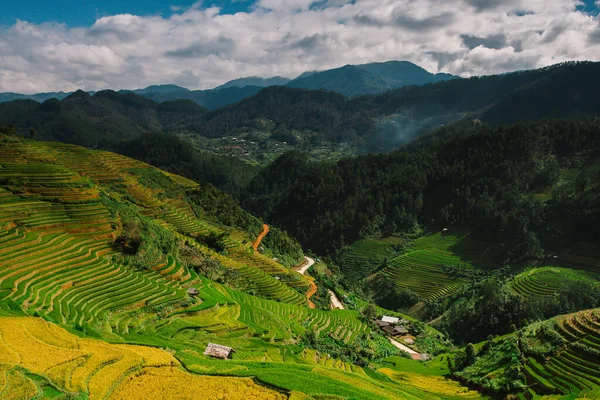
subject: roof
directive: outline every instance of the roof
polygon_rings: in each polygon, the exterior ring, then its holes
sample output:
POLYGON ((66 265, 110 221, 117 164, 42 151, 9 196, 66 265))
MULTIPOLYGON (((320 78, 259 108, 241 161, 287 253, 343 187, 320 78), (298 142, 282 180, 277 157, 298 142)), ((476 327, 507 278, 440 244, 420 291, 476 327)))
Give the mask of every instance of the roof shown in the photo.
POLYGON ((192 294, 196 295, 199 294, 199 290, 195 288, 191 288, 187 289, 187 291, 188 294, 192 294))
POLYGON ((400 319, 396 317, 384 316, 383 316, 381 320, 381 321, 391 323, 398 323, 400 319))
POLYGON ((393 331, 394 334, 403 334, 408 333, 408 330, 402 326, 398 326, 394 328, 393 331))
POLYGON ((226 359, 231 358, 231 354, 235 351, 230 347, 216 344, 212 343, 208 343, 208 344, 205 350, 204 355, 206 355, 218 358, 226 359))

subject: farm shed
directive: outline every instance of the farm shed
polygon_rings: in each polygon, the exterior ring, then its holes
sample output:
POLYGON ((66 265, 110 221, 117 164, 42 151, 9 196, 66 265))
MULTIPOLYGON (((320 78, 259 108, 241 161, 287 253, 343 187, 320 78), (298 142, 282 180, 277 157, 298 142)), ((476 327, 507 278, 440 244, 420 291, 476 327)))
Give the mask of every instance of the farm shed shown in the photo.
POLYGON ((213 357, 223 359, 231 359, 232 355, 235 351, 230 347, 225 346, 212 343, 209 343, 206 348, 204 354, 213 357))
POLYGON ((389 323, 396 324, 400 321, 400 319, 396 317, 384 316, 383 316, 381 320, 381 321, 389 323))
POLYGON ((199 295, 199 290, 195 288, 191 288, 187 289, 187 294, 192 297, 195 297, 199 295))

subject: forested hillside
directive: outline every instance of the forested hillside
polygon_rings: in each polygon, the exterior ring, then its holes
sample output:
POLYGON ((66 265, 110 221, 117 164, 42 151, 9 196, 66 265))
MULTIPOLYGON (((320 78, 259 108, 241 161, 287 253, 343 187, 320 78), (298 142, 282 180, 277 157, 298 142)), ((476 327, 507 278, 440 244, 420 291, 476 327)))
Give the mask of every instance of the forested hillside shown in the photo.
POLYGON ((559 247, 564 240, 596 241, 600 239, 600 189, 598 174, 600 135, 600 121, 596 119, 584 121, 568 121, 552 120, 492 128, 476 122, 466 122, 446 128, 403 149, 388 155, 374 155, 342 160, 337 163, 311 163, 300 154, 292 153, 280 158, 251 181, 246 192, 240 198, 245 206, 262 216, 276 222, 295 236, 307 247, 317 251, 337 254, 345 244, 370 236, 382 236, 411 231, 419 224, 440 228, 457 224, 470 226, 480 238, 498 243, 505 257, 513 260, 539 256, 548 242, 559 247), (546 193, 536 197, 534 193, 546 193))
POLYGON ((119 93, 111 91, 102 91, 92 95, 78 90, 63 100, 50 99, 40 104, 32 100, 20 100, 0 104, 0 122, 14 126, 16 131, 47 140, 52 140, 98 148, 107 148, 117 143, 137 137, 146 132, 170 131, 184 124, 201 119, 206 111, 192 101, 178 100, 173 102, 157 103, 131 93, 119 93))

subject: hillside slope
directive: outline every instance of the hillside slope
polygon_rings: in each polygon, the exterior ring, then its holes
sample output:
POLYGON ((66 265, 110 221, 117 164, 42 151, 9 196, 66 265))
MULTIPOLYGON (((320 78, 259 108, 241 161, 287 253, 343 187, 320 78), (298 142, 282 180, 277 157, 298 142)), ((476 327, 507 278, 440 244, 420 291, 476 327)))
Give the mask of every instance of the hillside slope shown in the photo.
POLYGON ((146 132, 169 131, 184 124, 200 120, 206 111, 201 107, 191 101, 181 100, 159 104, 131 93, 119 93, 111 91, 104 91, 91 95, 79 90, 61 101, 52 98, 40 104, 32 100, 22 100, 0 104, 0 118, 2 122, 16 126, 18 131, 29 132, 32 127, 39 138, 94 147, 106 148, 115 143, 135 138, 146 132))
POLYGON ((475 355, 469 356, 460 351, 452 361, 455 375, 465 381, 497 393, 507 394, 512 392, 518 399, 534 399, 543 396, 560 399, 588 398, 593 399, 598 398, 600 391, 600 362, 598 356, 600 345, 600 309, 594 309, 556 317, 550 320, 534 323, 510 336, 475 345, 475 355))
POLYGON ((261 223, 209 188, 116 154, 56 143, 45 143, 5 136, 0 137, 0 327, 10 329, 2 332, 0 349, 1 369, 0 394, 17 386, 27 388, 25 399, 50 390, 59 398, 75 393, 92 398, 123 398, 137 387, 154 388, 159 393, 169 393, 167 385, 185 383, 200 390, 217 390, 224 381, 222 390, 242 385, 244 390, 296 398, 326 394, 359 399, 443 399, 446 393, 460 393, 455 384, 425 390, 389 380, 383 375, 360 366, 398 352, 353 310, 327 311, 307 308, 305 293, 309 285, 306 278, 272 259, 280 251, 293 258, 293 247, 277 229, 268 233, 262 244, 264 255, 250 248, 261 231, 261 223), (236 352, 229 363, 202 355, 208 342, 234 347, 236 352), (188 373, 252 377, 279 392, 274 393, 247 380, 194 379, 188 373), (340 349, 338 359, 310 348, 305 335, 340 349), (74 338, 71 334, 116 343, 124 343, 168 349, 168 353, 144 348, 120 347, 74 338), (40 320, 21 318, 27 315, 41 317, 70 331, 67 333, 40 320), (33 348, 43 352, 43 356, 33 359, 33 348), (101 392, 96 391, 95 382, 103 382, 101 392))

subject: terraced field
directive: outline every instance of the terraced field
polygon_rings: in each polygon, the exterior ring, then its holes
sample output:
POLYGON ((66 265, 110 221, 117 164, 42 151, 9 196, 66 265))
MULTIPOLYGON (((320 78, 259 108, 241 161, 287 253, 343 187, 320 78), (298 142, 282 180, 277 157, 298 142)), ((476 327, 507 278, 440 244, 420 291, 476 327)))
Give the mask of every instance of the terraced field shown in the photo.
POLYGON ((226 395, 228 399, 243 399, 254 398, 278 400, 287 399, 287 395, 259 385, 248 378, 220 377, 201 377, 184 371, 177 359, 164 350, 142 346, 111 344, 96 340, 79 338, 56 326, 37 318, 4 317, 0 326, 0 360, 4 381, 0 380, 0 398, 29 399, 44 393, 36 382, 29 378, 22 369, 47 377, 57 390, 58 394, 89 393, 89 399, 164 399, 169 398, 190 399, 197 398, 199 392, 205 399, 219 399, 226 395))
POLYGON ((64 398, 77 394, 89 398, 172 398, 171 387, 186 387, 180 398, 192 398, 199 393, 231 398, 311 398, 304 395, 333 395, 362 399, 439 399, 447 397, 388 380, 385 376, 301 346, 298 341, 307 331, 314 331, 319 338, 329 337, 350 344, 372 332, 355 311, 323 311, 306 308, 306 278, 250 248, 255 237, 198 217, 185 198, 187 192, 199 189, 194 182, 155 169, 142 163, 111 153, 87 150, 76 146, 0 137, 0 398, 64 398), (157 235, 173 237, 179 246, 191 246, 229 268, 236 268, 256 297, 213 282, 187 267, 176 254, 157 254, 143 258, 145 265, 131 264, 115 246, 115 240, 125 231, 124 220, 133 216, 157 235), (202 354, 208 341, 235 347, 234 361, 211 360, 202 354), (196 240, 200 235, 228 232, 225 253, 217 253, 196 240), (191 286, 201 291, 197 298, 190 298, 186 292, 191 286), (279 390, 267 389, 255 383, 255 378, 279 390), (181 363, 187 370, 206 376, 198 377, 182 370, 181 363))
MULTIPOLYGON (((458 235, 443 233, 437 233, 422 237, 413 241, 406 253, 390 260, 387 267, 380 271, 386 278, 395 281, 399 287, 405 288, 417 293, 427 300, 434 300, 450 295, 467 282, 473 268, 473 259, 477 260, 481 259, 481 254, 476 254, 479 244, 465 235, 458 235), (460 257, 453 248, 458 246, 463 246, 460 257)), ((480 253, 484 253, 484 248, 479 248, 480 253)))
POLYGON ((557 267, 543 267, 532 269, 524 272, 515 277, 512 286, 515 291, 527 298, 531 296, 550 296, 558 292, 562 286, 569 282, 579 281, 592 282, 598 282, 598 275, 590 271, 582 271, 557 267))
POLYGON ((558 354, 547 359, 538 359, 531 357, 527 358, 526 372, 531 383, 530 389, 525 393, 520 398, 531 399, 544 394, 565 396, 565 398, 583 398, 596 399, 600 398, 600 335, 600 310, 596 309, 564 316, 556 317, 552 325, 552 330, 564 340, 564 344, 558 348, 558 354))
POLYGON ((385 259, 390 259, 394 257, 396 252, 394 246, 403 244, 405 240, 395 237, 380 239, 364 239, 357 242, 348 247, 341 259, 340 263, 340 267, 344 275, 353 280, 359 281, 370 275, 374 271, 383 263, 385 259))

